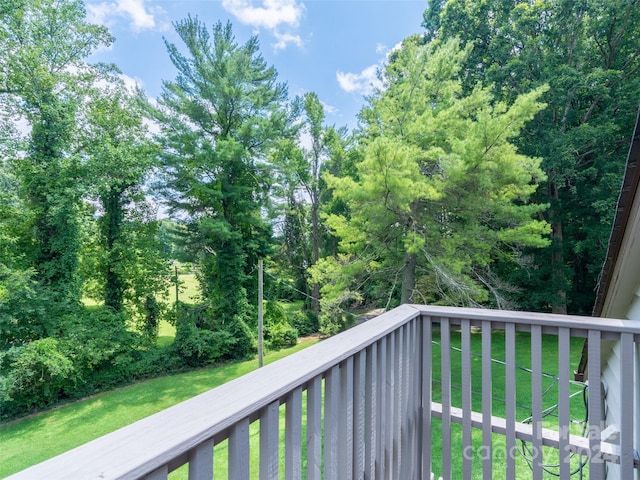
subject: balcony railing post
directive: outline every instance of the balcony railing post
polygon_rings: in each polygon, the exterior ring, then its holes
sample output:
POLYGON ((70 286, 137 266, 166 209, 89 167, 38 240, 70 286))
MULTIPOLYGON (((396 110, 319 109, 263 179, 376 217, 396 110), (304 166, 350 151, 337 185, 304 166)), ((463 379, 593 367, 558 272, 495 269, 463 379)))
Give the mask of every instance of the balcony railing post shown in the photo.
POLYGON ((571 469, 569 444, 570 440, 569 426, 571 425, 570 420, 570 406, 569 402, 570 388, 569 378, 570 370, 570 329, 566 328, 560 328, 558 334, 558 429, 560 433, 559 438, 559 448, 560 478, 569 478, 571 469))
POLYGON ((340 472, 338 470, 339 426, 339 406, 340 370, 339 366, 335 366, 327 372, 325 379, 325 398, 324 421, 324 478, 327 480, 338 480, 340 472))
POLYGON ((388 375, 387 352, 387 336, 379 340, 378 353, 378 368, 377 391, 376 395, 378 403, 377 408, 377 422, 378 428, 376 457, 376 472, 374 478, 379 479, 385 479, 386 466, 385 463, 385 451, 386 433, 388 428, 387 409, 387 379, 388 375))
POLYGON ((531 372, 532 413, 531 417, 532 429, 532 466, 533 480, 542 480, 543 472, 542 429, 542 329, 538 324, 531 327, 531 372))
POLYGON ((189 456, 189 480, 211 480, 213 477, 213 449, 214 445, 213 438, 204 442, 192 451, 189 456))
POLYGON ((279 436, 279 409, 280 405, 277 401, 272 403, 263 410, 260 419, 260 466, 259 471, 261 480, 269 480, 278 478, 279 470, 279 454, 278 450, 279 436))
POLYGON ((462 374, 461 378, 462 388, 462 403, 463 417, 462 421, 463 431, 463 478, 466 480, 472 478, 472 456, 470 450, 472 446, 472 435, 471 416, 472 406, 471 365, 471 338, 470 321, 464 318, 461 323, 462 374))
POLYGON ((418 458, 421 460, 420 470, 422 479, 430 479, 431 475, 431 465, 432 461, 431 452, 432 444, 431 440, 432 430, 432 418, 431 414, 432 394, 432 318, 425 316, 421 322, 422 340, 421 377, 422 375, 421 388, 421 419, 419 443, 419 450, 421 454, 418 458))
POLYGON ((353 388, 354 402, 353 400, 354 419, 353 432, 354 430, 353 451, 353 474, 354 478, 359 478, 365 471, 365 448, 369 440, 365 436, 365 405, 366 401, 365 378, 366 371, 367 349, 356 354, 354 361, 353 388))
POLYGON ((365 443, 365 478, 375 478, 376 468, 376 453, 378 450, 378 437, 379 433, 378 422, 378 345, 376 341, 367 349, 366 358, 365 391, 366 391, 365 402, 366 421, 365 422, 365 437, 367 440, 365 443))
POLYGON ((603 419, 601 373, 601 339, 599 330, 589 330, 588 337, 588 367, 589 399, 588 403, 589 413, 589 464, 590 480, 604 480, 605 472, 604 463, 601 457, 601 433, 603 430, 603 419))
POLYGON ((634 454, 633 441, 634 428, 632 422, 627 423, 625 419, 636 419, 639 412, 634 412, 633 404, 634 400, 634 395, 633 388, 634 382, 628 380, 634 378, 634 364, 633 359, 634 353, 633 334, 625 333, 621 334, 620 347, 621 360, 620 367, 620 388, 621 408, 620 417, 626 425, 621 425, 620 441, 621 453, 620 479, 631 479, 634 477, 633 454, 634 454))
POLYGON ((440 342, 441 346, 440 350, 441 364, 441 397, 442 411, 441 430, 442 434, 441 465, 442 477, 445 479, 451 479, 451 456, 452 452, 451 431, 451 356, 450 333, 450 324, 448 318, 440 317, 440 342))
POLYGON ((492 460, 493 456, 492 439, 492 404, 493 400, 492 391, 492 326, 491 321, 483 320, 482 323, 482 415, 483 425, 482 430, 483 464, 482 462, 483 478, 486 480, 492 478, 492 460))
POLYGON ((391 464, 392 466, 392 478, 396 479, 400 477, 400 467, 402 459, 401 442, 401 427, 402 419, 406 412, 404 408, 404 393, 403 389, 404 385, 403 377, 404 373, 404 347, 405 325, 397 330, 395 337, 395 353, 394 357, 395 361, 394 369, 395 385, 395 389, 393 397, 393 432, 391 464))
POLYGON ((285 480, 299 480, 302 475, 302 454, 301 450, 302 446, 302 388, 297 386, 287 397, 286 405, 285 442, 285 480))
POLYGON ((316 376, 309 384, 307 388, 307 480, 320 480, 322 477, 321 465, 322 467, 322 380, 320 376, 316 376))
POLYGON ((341 365, 340 371, 339 416, 338 455, 338 468, 340 479, 349 480, 353 478, 353 447, 354 427, 353 408, 354 400, 353 396, 354 372, 354 366, 353 357, 349 357, 341 365))
POLYGON ((506 437, 505 441, 506 445, 506 478, 515 478, 516 472, 515 462, 516 448, 516 434, 515 430, 516 412, 516 344, 515 325, 512 323, 507 323, 505 327, 505 397, 506 437))
POLYGON ((245 480, 250 478, 249 445, 249 420, 245 418, 239 421, 232 427, 232 431, 229 440, 229 445, 228 468, 230 480, 245 480))

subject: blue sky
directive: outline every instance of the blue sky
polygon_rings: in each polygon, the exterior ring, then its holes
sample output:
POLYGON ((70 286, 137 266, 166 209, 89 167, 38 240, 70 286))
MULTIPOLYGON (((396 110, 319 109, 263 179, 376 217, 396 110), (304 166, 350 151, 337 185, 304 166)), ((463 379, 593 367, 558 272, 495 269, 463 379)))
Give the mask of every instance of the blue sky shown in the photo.
POLYGON ((405 37, 422 31, 421 22, 427 0, 388 0, 382 1, 360 0, 175 0, 85 0, 89 21, 106 25, 117 39, 112 47, 95 53, 90 60, 115 63, 127 77, 138 82, 151 98, 160 95, 162 80, 173 80, 176 72, 167 55, 163 38, 180 45, 171 23, 189 15, 196 16, 210 27, 218 20, 232 22, 237 41, 242 44, 253 34, 257 34, 265 60, 277 69, 280 81, 287 82, 291 97, 315 90, 325 107, 328 124, 355 126, 357 114, 364 102, 364 95, 370 92, 376 69, 385 59, 387 53, 405 37))

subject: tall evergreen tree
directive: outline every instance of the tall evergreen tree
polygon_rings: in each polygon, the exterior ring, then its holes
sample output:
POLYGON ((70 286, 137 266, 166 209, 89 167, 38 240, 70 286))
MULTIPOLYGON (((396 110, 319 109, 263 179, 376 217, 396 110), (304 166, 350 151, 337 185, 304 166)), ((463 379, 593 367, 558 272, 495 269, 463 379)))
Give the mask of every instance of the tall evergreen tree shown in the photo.
POLYGON ((355 295, 371 301, 391 303, 420 301, 468 304, 487 301, 490 293, 497 302, 501 299, 489 274, 493 261, 502 256, 510 256, 524 246, 542 246, 549 225, 534 218, 538 206, 528 203, 537 181, 543 177, 538 159, 521 155, 511 142, 527 122, 544 106, 538 100, 544 88, 518 96, 511 105, 494 101, 488 89, 479 88, 461 96, 462 86, 459 75, 469 50, 459 49, 455 40, 439 45, 423 45, 419 38, 410 36, 392 58, 383 75, 386 88, 372 97, 361 113, 363 157, 356 165, 356 177, 324 177, 336 196, 344 200, 349 208, 349 215, 328 215, 327 222, 340 238, 341 256, 320 262, 314 273, 322 282, 328 306, 355 295), (372 292, 365 287, 376 277, 381 287, 372 292))
POLYGON ((212 36, 198 19, 190 17, 175 24, 176 31, 184 43, 185 54, 176 45, 166 42, 170 57, 179 72, 175 81, 164 83, 158 118, 162 125, 160 139, 163 143, 166 174, 165 192, 170 200, 171 207, 186 214, 188 221, 197 223, 201 244, 200 277, 203 294, 213 307, 213 328, 229 331, 235 340, 232 355, 238 357, 245 356, 252 348, 251 335, 246 325, 249 310, 245 286, 247 275, 257 258, 265 256, 269 249, 270 229, 262 214, 268 191, 267 154, 274 146, 276 140, 286 135, 290 119, 286 107, 287 91, 285 85, 278 83, 276 69, 267 66, 259 51, 258 39, 253 37, 243 45, 236 44, 230 23, 213 25, 212 36))

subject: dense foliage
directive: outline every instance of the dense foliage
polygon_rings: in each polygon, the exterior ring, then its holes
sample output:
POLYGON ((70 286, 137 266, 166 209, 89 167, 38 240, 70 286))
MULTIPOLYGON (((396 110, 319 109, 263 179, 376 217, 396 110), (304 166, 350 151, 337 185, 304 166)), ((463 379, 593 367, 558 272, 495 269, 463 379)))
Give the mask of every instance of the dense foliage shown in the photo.
POLYGON ((238 44, 230 24, 215 23, 211 29, 192 16, 174 24, 180 43, 165 45, 178 76, 164 81, 163 94, 154 102, 124 84, 115 65, 89 65, 88 55, 114 41, 107 29, 87 22, 82 0, 0 0, 0 245, 0 418, 11 417, 141 378, 253 355, 257 336, 256 261, 266 259, 265 344, 279 349, 319 330, 328 335, 353 325, 356 311, 419 302, 590 314, 597 278, 604 257, 640 91, 639 0, 586 1, 444 0, 429 2, 423 18, 424 33, 407 38, 390 56, 380 75, 381 87, 367 98, 354 131, 327 125, 322 102, 313 91, 292 99, 274 69, 263 61, 256 36, 238 44), (200 288, 196 299, 179 301, 179 271, 196 274, 200 288), (177 333, 171 342, 157 342, 161 322, 174 324, 177 333))

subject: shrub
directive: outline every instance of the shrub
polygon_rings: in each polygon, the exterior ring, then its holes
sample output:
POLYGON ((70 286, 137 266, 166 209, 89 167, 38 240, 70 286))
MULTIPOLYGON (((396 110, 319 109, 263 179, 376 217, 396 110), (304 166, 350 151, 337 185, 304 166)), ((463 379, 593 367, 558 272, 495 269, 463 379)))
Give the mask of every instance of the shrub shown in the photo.
POLYGON ((176 334, 175 339, 170 348, 181 360, 185 364, 190 367, 199 367, 214 363, 228 355, 232 346, 234 340, 230 332, 224 330, 215 332, 206 328, 204 325, 200 329, 196 324, 200 324, 204 322, 198 321, 199 317, 197 309, 186 309, 185 307, 184 312, 192 311, 179 319, 176 325, 176 334))
POLYGON ((27 412, 50 405, 58 400, 65 386, 74 380, 75 372, 73 363, 60 348, 59 342, 52 338, 39 339, 20 347, 14 347, 0 354, 0 409, 3 418, 27 412))
POLYGON ((277 350, 296 345, 298 337, 298 331, 287 323, 283 322, 279 322, 268 326, 265 330, 265 344, 268 349, 273 350, 277 350))
POLYGON ((318 316, 312 311, 308 310, 306 311, 295 311, 291 317, 291 324, 298 332, 299 336, 307 336, 319 331, 319 323, 318 316))
POLYGON ((139 347, 144 342, 139 333, 128 330, 126 314, 117 314, 106 307, 84 308, 72 315, 66 315, 62 322, 61 345, 73 361, 77 375, 77 383, 66 387, 64 392, 73 397, 91 394, 104 389, 122 385, 130 381, 135 375, 132 365, 142 353, 139 347))
POLYGON ((48 312, 46 307, 48 300, 43 290, 34 278, 34 272, 30 270, 11 270, 0 262, 0 350, 5 350, 13 346, 17 346, 47 336, 48 312))

